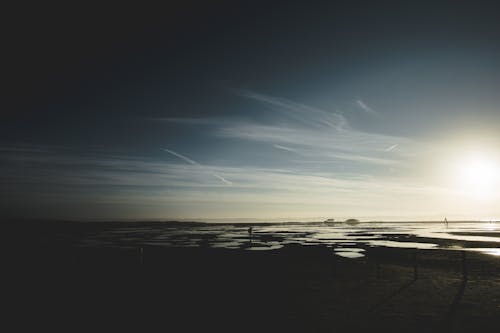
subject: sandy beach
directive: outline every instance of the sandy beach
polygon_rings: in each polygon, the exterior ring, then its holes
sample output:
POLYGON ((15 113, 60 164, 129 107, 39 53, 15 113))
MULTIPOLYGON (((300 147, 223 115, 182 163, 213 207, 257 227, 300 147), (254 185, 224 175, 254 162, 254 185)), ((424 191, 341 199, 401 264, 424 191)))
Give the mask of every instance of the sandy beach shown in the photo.
POLYGON ((9 264, 11 309, 21 326, 28 322, 22 318, 34 319, 39 326, 70 330, 115 330, 129 329, 147 331, 162 327, 169 331, 184 332, 205 331, 290 331, 294 332, 371 331, 435 331, 465 332, 479 328, 493 328, 500 324, 500 262, 496 256, 471 251, 375 247, 365 247, 361 258, 347 258, 336 255, 328 246, 289 244, 273 251, 254 251, 206 247, 108 246, 83 247, 75 245, 74 240, 82 236, 80 227, 58 228, 59 234, 52 232, 45 224, 44 231, 32 226, 27 230, 15 229, 24 234, 26 245, 11 248, 9 264))

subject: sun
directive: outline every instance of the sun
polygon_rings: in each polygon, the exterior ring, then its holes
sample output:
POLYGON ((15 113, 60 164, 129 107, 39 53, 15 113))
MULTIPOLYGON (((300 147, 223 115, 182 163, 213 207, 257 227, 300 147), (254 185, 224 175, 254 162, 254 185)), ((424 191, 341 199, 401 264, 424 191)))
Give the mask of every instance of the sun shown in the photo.
POLYGON ((456 173, 456 181, 459 188, 467 193, 477 197, 490 197, 496 189, 500 176, 500 169, 499 165, 494 158, 488 156, 483 154, 472 154, 463 158, 456 163, 457 172, 456 173))

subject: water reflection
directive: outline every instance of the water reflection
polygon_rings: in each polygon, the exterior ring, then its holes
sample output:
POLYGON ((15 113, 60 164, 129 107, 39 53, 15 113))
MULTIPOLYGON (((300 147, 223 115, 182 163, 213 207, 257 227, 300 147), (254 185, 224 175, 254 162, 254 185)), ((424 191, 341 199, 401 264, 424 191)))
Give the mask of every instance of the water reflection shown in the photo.
POLYGON ((375 246, 395 247, 400 248, 426 249, 432 249, 437 247, 437 244, 428 243, 410 242, 401 242, 386 240, 376 240, 370 242, 370 245, 375 246))
POLYGON ((83 237, 79 245, 85 247, 112 246, 120 247, 127 246, 159 246, 192 247, 206 246, 215 248, 244 249, 255 251, 275 250, 289 244, 310 245, 325 245, 334 247, 336 255, 353 258, 363 256, 362 247, 386 247, 428 249, 461 249, 486 253, 500 256, 500 250, 495 243, 500 243, 500 231, 498 224, 489 222, 463 223, 450 223, 447 227, 441 223, 367 223, 352 226, 344 225, 328 226, 318 223, 272 224, 254 224, 251 245, 247 230, 249 226, 227 225, 173 226, 159 225, 144 227, 134 227, 118 226, 98 232, 90 233, 83 237))
POLYGON ((500 256, 500 249, 498 248, 472 248, 468 250, 481 252, 487 254, 496 256, 500 256))
POLYGON ((350 259, 356 258, 360 258, 365 256, 362 252, 366 251, 365 250, 361 248, 335 248, 334 251, 335 255, 347 258, 352 258, 350 259))

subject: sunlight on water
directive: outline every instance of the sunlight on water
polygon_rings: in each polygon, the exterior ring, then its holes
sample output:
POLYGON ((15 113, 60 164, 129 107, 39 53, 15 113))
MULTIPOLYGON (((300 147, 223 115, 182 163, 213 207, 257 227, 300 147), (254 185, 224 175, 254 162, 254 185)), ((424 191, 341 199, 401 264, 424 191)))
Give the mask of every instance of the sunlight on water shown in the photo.
POLYGON ((487 254, 496 256, 500 256, 500 249, 498 248, 472 248, 469 250, 481 252, 487 254))
POLYGON ((402 242, 383 240, 379 240, 381 241, 371 241, 369 244, 373 246, 380 246, 391 247, 404 248, 425 249, 431 249, 437 247, 437 244, 426 243, 410 242, 402 242))
POLYGON ((500 230, 498 224, 491 222, 451 223, 447 226, 442 223, 388 223, 367 222, 352 226, 341 224, 333 226, 318 223, 268 224, 254 224, 251 237, 246 226, 216 224, 184 227, 159 226, 151 227, 120 227, 110 228, 98 233, 89 234, 81 240, 80 246, 88 247, 111 246, 118 247, 129 246, 200 247, 204 246, 216 248, 241 249, 256 251, 265 251, 279 249, 286 245, 325 245, 333 248, 336 255, 351 258, 358 258, 364 256, 362 247, 386 247, 424 249, 460 249, 480 252, 500 256, 500 248, 491 244, 500 243, 500 230))
POLYGON ((336 248, 335 250, 334 248, 335 255, 347 258, 352 258, 352 259, 356 258, 360 258, 365 256, 362 252, 366 251, 365 250, 361 248, 336 248))
POLYGON ((364 257, 364 254, 358 252, 342 251, 337 251, 334 253, 338 256, 339 256, 347 258, 351 258, 351 259, 364 257))

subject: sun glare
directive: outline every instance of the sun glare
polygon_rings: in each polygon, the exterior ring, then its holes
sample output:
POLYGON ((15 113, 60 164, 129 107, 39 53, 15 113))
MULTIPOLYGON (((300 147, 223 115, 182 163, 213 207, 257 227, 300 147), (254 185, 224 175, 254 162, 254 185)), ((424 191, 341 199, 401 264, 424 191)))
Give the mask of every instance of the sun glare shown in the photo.
POLYGON ((474 196, 486 198, 492 196, 498 182, 500 173, 499 166, 495 160, 486 156, 476 154, 463 159, 457 163, 457 184, 460 189, 474 196))

